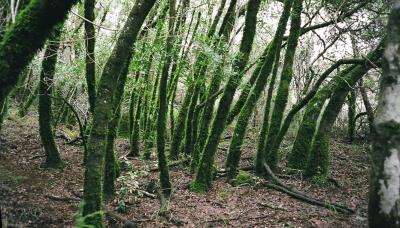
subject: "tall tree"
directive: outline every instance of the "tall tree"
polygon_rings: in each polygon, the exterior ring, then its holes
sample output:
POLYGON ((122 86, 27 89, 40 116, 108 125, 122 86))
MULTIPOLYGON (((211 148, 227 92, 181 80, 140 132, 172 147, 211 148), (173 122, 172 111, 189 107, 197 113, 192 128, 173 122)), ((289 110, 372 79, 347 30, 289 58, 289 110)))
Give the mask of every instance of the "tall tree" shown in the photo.
POLYGON ((86 19, 84 23, 85 31, 85 38, 86 54, 85 58, 86 66, 85 71, 86 69, 86 78, 88 91, 88 95, 90 108, 91 113, 93 113, 95 104, 96 89, 95 66, 95 33, 94 22, 95 16, 94 12, 95 4, 95 0, 85 0, 84 7, 84 14, 86 19))
POLYGON ((169 10, 168 31, 168 35, 166 41, 166 47, 164 64, 162 70, 161 76, 159 84, 158 103, 157 135, 157 152, 158 164, 160 175, 160 181, 163 195, 168 198, 171 194, 172 188, 169 176, 169 173, 166 155, 165 152, 165 144, 166 122, 166 116, 168 108, 167 103, 167 86, 168 82, 169 70, 171 62, 173 48, 174 38, 174 30, 176 10, 176 4, 175 0, 169 0, 169 10))
MULTIPOLYGON (((267 82, 267 80, 272 70, 277 52, 280 52, 284 34, 290 14, 293 2, 290 0, 286 0, 281 16, 278 23, 278 27, 275 33, 271 46, 267 47, 269 50, 262 68, 253 88, 250 92, 245 104, 241 110, 233 135, 230 146, 226 163, 226 167, 228 170, 228 178, 232 178, 235 176, 237 167, 239 163, 241 155, 241 150, 247 127, 249 121, 253 110, 267 82)), ((292 19, 292 29, 299 30, 299 26, 296 21, 292 19)), ((300 4, 300 13, 296 11, 294 15, 301 15, 301 0, 296 0, 295 2, 300 4)), ((286 56, 291 55, 289 48, 286 56)), ((297 42, 298 35, 297 39, 292 41, 297 42)), ((294 46, 293 52, 295 50, 294 46)))
POLYGON ((132 49, 135 43, 137 35, 145 19, 156 0, 138 0, 131 10, 128 17, 109 59, 104 67, 102 75, 99 82, 95 107, 95 111, 93 115, 93 122, 88 142, 88 158, 85 166, 84 183, 84 203, 83 214, 86 218, 88 224, 98 227, 103 227, 103 217, 100 212, 102 209, 102 185, 104 170, 103 171, 106 145, 106 136, 113 106, 113 100, 116 88, 118 83, 124 83, 126 77, 123 73, 127 67, 132 55, 132 49))
POLYGON ((388 25, 388 40, 383 58, 383 74, 381 80, 381 88, 378 108, 375 120, 375 132, 373 140, 372 153, 372 166, 369 203, 369 225, 371 228, 384 227, 400 227, 400 101, 399 99, 400 93, 400 28, 399 24, 400 18, 400 1, 396 0, 390 15, 388 25))
POLYGON ((260 0, 250 0, 247 5, 247 10, 243 35, 239 49, 233 64, 233 72, 230 76, 227 82, 222 96, 208 136, 204 148, 196 173, 195 179, 190 188, 194 191, 202 192, 206 191, 211 187, 212 177, 212 171, 214 163, 214 158, 220 138, 225 126, 228 111, 233 99, 234 94, 238 85, 241 80, 251 52, 256 29, 257 16, 260 4, 260 0))
POLYGON ((46 166, 54 168, 61 168, 63 165, 54 137, 54 133, 52 127, 52 98, 53 82, 57 60, 57 55, 60 44, 60 40, 63 24, 64 23, 58 24, 49 38, 49 41, 46 47, 42 64, 42 69, 40 74, 39 93, 39 130, 42 143, 45 151, 46 157, 46 166))

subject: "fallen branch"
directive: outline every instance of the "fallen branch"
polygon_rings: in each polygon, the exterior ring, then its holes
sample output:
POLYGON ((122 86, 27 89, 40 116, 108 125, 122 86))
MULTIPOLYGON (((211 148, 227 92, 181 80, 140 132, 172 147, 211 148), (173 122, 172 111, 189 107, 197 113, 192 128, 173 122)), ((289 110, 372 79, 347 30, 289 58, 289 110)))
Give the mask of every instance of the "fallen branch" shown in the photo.
POLYGON ((339 212, 347 214, 355 214, 354 210, 351 209, 337 204, 324 201, 315 198, 307 195, 306 194, 293 189, 284 183, 278 178, 276 176, 272 171, 268 165, 268 164, 264 162, 264 166, 268 174, 276 183, 277 184, 266 184, 267 187, 280 191, 289 195, 295 198, 309 203, 315 205, 339 212))

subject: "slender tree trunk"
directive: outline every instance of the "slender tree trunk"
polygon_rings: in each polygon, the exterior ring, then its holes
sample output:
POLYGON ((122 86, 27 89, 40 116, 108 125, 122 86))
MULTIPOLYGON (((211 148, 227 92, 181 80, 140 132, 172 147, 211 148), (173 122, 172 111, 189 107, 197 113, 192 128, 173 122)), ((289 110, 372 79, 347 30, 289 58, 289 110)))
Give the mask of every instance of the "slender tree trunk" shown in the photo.
POLYGON ((39 92, 39 129, 41 140, 46 156, 46 166, 53 168, 62 168, 63 164, 54 137, 52 126, 52 85, 54 77, 57 60, 57 54, 60 44, 61 32, 63 24, 59 24, 55 29, 50 37, 50 41, 47 46, 45 51, 44 58, 42 64, 42 70, 40 75, 39 92))
POLYGON ((102 184, 104 172, 104 163, 106 144, 106 135, 110 118, 112 114, 113 102, 113 98, 118 81, 122 80, 123 75, 120 73, 124 71, 121 66, 128 67, 127 63, 132 55, 132 49, 135 43, 137 35, 145 19, 156 0, 140 0, 135 3, 129 15, 124 27, 108 60, 105 66, 100 80, 96 98, 95 111, 93 115, 93 122, 88 142, 88 159, 85 167, 84 192, 84 202, 83 215, 87 217, 86 222, 91 225, 99 227, 103 227, 103 215, 99 213, 102 209, 102 184))
MULTIPOLYGON (((281 46, 284 34, 290 14, 293 1, 289 0, 286 0, 284 5, 282 14, 279 20, 278 27, 263 66, 257 79, 254 86, 250 92, 245 104, 241 110, 237 122, 233 135, 229 149, 228 156, 225 164, 228 171, 228 178, 231 179, 236 175, 236 171, 239 164, 240 159, 242 151, 241 149, 244 139, 248 123, 251 117, 252 112, 258 101, 267 82, 267 80, 272 70, 276 56, 279 56, 281 54, 276 54, 281 51, 281 46)), ((296 28, 296 26, 292 26, 292 28, 296 28)))
POLYGON ((85 26, 85 35, 86 55, 85 59, 86 63, 86 78, 88 90, 88 97, 90 108, 91 113, 95 112, 94 111, 96 91, 95 63, 95 29, 93 24, 95 17, 94 10, 95 4, 95 0, 85 0, 84 6, 85 10, 84 16, 88 21, 85 20, 84 24, 85 26))
POLYGON ((288 100, 290 85, 292 80, 293 74, 293 68, 295 53, 297 47, 300 34, 301 21, 302 5, 302 0, 296 0, 293 5, 291 28, 290 33, 287 44, 287 49, 284 62, 279 85, 277 93, 275 97, 275 101, 270 123, 270 126, 268 131, 268 135, 264 145, 265 150, 264 155, 267 162, 272 170, 276 170, 276 166, 278 162, 278 150, 271 151, 270 149, 275 141, 277 136, 276 132, 280 130, 283 117, 286 107, 288 100))
POLYGON ((356 118, 356 93, 355 89, 353 89, 349 92, 348 99, 348 138, 350 143, 352 143, 354 139, 355 135, 356 121, 355 116, 356 118))
POLYGON ((211 187, 212 177, 212 171, 214 162, 214 158, 218 145, 220 137, 224 130, 228 112, 233 99, 234 94, 243 75, 243 73, 247 64, 252 47, 255 34, 258 10, 260 1, 256 0, 252 0, 246 5, 248 6, 245 21, 245 25, 242 39, 238 53, 234 61, 233 66, 234 73, 230 76, 226 85, 218 107, 217 112, 214 118, 210 132, 207 138, 205 146, 196 173, 195 181, 191 183, 191 188, 193 191, 202 192, 206 191, 211 187))
POLYGON ((400 41, 400 28, 398 23, 400 19, 400 1, 396 0, 390 15, 388 25, 388 40, 383 58, 383 74, 381 80, 381 88, 379 101, 375 124, 375 134, 373 139, 372 152, 372 164, 369 200, 369 227, 373 228, 384 227, 392 228, 400 226, 400 143, 400 102, 399 98, 400 92, 400 88, 399 84, 400 78, 400 51, 399 47, 400 41))
POLYGON ((169 0, 169 13, 168 36, 166 42, 166 50, 164 64, 162 70, 159 87, 158 102, 158 108, 157 131, 157 151, 158 165, 160 173, 160 181, 161 185, 162 193, 166 198, 169 198, 171 194, 172 188, 170 180, 168 167, 167 160, 165 152, 165 143, 166 121, 166 115, 168 110, 167 101, 167 88, 169 72, 171 61, 174 39, 174 34, 175 14, 176 16, 175 7, 175 0, 169 0))
POLYGON ((370 138, 373 138, 374 130, 373 131, 374 119, 374 111, 370 102, 368 96, 367 92, 363 84, 363 79, 360 79, 359 83, 360 91, 363 101, 367 113, 369 125, 370 131, 370 138))

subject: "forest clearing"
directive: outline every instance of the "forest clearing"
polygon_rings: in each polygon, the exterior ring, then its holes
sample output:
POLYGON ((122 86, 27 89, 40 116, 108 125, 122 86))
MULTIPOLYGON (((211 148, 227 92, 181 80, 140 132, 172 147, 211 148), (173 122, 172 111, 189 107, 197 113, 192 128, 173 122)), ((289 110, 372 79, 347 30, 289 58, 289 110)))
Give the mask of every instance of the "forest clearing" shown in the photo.
POLYGON ((372 227, 400 227, 400 80, 400 0, 133 0, 57 0, 0 0, 0 207, 2 227, 372 227))

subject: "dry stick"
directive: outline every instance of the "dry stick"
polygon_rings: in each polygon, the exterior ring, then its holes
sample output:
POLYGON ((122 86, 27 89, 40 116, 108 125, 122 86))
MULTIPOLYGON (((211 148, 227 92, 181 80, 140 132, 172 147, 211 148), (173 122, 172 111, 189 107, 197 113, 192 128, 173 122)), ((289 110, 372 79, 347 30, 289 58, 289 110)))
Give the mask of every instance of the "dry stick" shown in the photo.
POLYGON ((324 201, 315 198, 307 195, 306 194, 293 189, 284 183, 278 178, 276 176, 272 171, 267 163, 264 162, 264 166, 269 176, 273 177, 271 178, 277 183, 275 184, 266 184, 267 187, 283 192, 295 198, 309 203, 314 205, 321 206, 328 209, 339 212, 347 214, 355 214, 354 210, 351 209, 337 204, 324 201))

